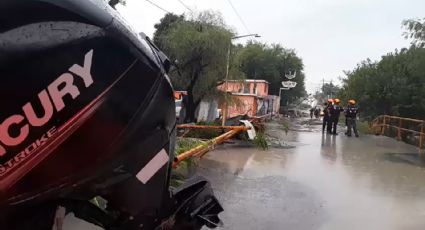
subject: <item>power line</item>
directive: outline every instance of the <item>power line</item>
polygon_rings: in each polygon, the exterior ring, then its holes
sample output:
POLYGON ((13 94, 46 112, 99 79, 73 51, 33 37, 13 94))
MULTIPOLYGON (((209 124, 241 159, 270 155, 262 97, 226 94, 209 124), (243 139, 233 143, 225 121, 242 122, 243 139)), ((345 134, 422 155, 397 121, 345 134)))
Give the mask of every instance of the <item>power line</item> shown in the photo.
POLYGON ((250 33, 250 32, 247 26, 242 18, 232 3, 231 0, 227 0, 233 10, 239 19, 240 21, 243 25, 247 32, 250 33))
POLYGON ((161 7, 155 3, 149 0, 144 0, 146 1, 159 9, 167 13, 172 13, 168 11, 161 7))
POLYGON ((191 12, 193 12, 193 10, 185 4, 182 0, 178 0, 181 4, 182 5, 188 10, 191 12))

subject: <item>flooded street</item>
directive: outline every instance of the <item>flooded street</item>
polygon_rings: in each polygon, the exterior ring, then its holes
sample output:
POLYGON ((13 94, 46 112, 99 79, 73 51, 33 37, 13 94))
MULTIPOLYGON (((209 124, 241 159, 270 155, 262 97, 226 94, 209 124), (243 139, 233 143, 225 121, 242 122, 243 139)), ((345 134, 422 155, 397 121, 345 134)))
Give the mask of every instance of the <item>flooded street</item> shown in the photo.
POLYGON ((259 229, 321 229, 325 230, 354 229, 404 229, 408 230, 425 229, 425 169, 417 163, 417 148, 386 137, 374 136, 362 136, 358 138, 349 138, 341 134, 337 136, 322 134, 318 125, 306 126, 298 126, 297 131, 291 131, 286 135, 277 122, 268 123, 269 135, 284 141, 294 148, 272 148, 266 152, 238 143, 225 145, 208 154, 200 163, 199 173, 211 180, 213 187, 225 210, 221 217, 226 225, 221 229, 238 229, 242 230, 259 229))

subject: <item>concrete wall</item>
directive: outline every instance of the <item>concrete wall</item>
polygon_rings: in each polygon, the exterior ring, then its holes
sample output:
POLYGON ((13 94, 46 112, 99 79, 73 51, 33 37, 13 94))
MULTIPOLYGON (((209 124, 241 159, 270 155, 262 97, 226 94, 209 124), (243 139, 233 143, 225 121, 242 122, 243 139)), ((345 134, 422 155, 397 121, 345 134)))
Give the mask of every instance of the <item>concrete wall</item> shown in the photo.
POLYGON ((256 116, 267 114, 269 111, 269 107, 273 107, 269 104, 268 95, 269 85, 267 81, 261 80, 256 80, 248 79, 244 81, 229 81, 227 84, 227 88, 225 91, 225 84, 218 86, 218 89, 224 91, 231 92, 233 97, 238 101, 239 101, 239 105, 229 105, 228 110, 227 117, 234 117, 239 115, 243 115, 256 116))
POLYGON ((260 82, 258 83, 249 83, 250 91, 253 94, 257 94, 255 95, 259 96, 263 97, 268 96, 268 84, 264 82, 260 82), (256 87, 256 92, 254 92, 254 90, 256 87))
POLYGON ((257 111, 257 103, 256 98, 255 96, 243 95, 233 95, 231 96, 237 99, 240 103, 242 105, 236 106, 238 105, 232 105, 228 107, 228 116, 226 117, 234 117, 240 115, 244 115, 246 114, 250 116, 255 116, 255 115, 257 111))
MULTIPOLYGON (((269 85, 268 83, 261 80, 258 81, 260 82, 251 82, 251 80, 247 81, 230 81, 228 82, 227 91, 230 92, 234 93, 253 94, 263 97, 268 96, 269 85)), ((218 88, 224 92, 225 84, 221 84, 218 88)))
POLYGON ((269 105, 268 112, 268 113, 272 113, 274 115, 279 113, 280 101, 280 100, 279 96, 271 95, 270 95, 267 97, 269 105))
POLYGON ((209 122, 213 121, 219 117, 218 110, 217 112, 218 107, 218 103, 217 100, 202 100, 200 104, 197 109, 197 120, 198 122, 203 121, 209 122))

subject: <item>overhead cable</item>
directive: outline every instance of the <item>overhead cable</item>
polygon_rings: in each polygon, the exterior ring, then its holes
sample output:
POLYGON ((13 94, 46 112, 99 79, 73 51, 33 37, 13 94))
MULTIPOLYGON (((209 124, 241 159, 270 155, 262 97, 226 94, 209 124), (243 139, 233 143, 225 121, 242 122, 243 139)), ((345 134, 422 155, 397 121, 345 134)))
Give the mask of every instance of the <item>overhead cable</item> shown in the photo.
POLYGON ((191 12, 193 12, 193 10, 185 4, 182 0, 178 0, 180 3, 182 5, 188 10, 191 12))
POLYGON ((163 11, 167 13, 172 13, 170 11, 166 10, 160 6, 153 2, 149 0, 144 0, 146 1, 152 5, 163 11))
POLYGON ((246 24, 236 9, 232 3, 231 0, 227 0, 233 10, 237 16, 244 27, 248 33, 251 33, 246 24))

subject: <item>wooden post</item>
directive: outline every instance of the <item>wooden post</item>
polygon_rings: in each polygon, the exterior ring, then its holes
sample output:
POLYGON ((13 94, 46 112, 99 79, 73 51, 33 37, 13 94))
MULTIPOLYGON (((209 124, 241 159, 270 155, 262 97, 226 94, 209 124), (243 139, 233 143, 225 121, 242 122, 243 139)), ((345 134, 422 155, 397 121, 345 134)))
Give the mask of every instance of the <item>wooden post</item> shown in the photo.
POLYGON ((383 123, 381 131, 381 135, 384 135, 385 133, 386 119, 386 115, 384 115, 383 118, 383 123))
POLYGON ((398 133, 397 138, 399 142, 401 139, 401 132, 402 120, 403 119, 399 118, 398 133))

